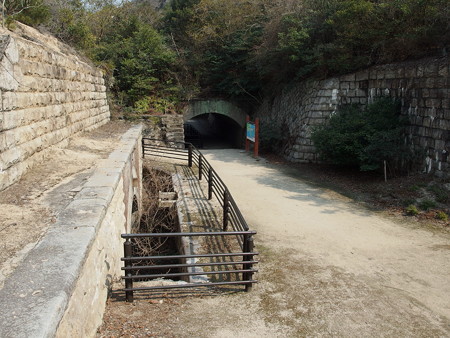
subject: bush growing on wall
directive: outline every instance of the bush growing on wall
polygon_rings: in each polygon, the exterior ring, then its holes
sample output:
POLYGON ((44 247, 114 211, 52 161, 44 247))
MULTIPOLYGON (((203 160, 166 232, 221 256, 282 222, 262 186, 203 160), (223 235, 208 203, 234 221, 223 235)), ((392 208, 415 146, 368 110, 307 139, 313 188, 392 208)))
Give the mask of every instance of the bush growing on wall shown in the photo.
POLYGON ((282 129, 280 124, 276 120, 268 121, 262 120, 260 126, 260 132, 259 136, 260 144, 260 150, 264 152, 264 151, 277 153, 281 150, 282 140, 282 129))
POLYGON ((400 103, 387 98, 381 98, 364 108, 357 105, 352 105, 343 107, 330 117, 327 123, 313 130, 312 139, 322 161, 344 166, 358 166, 362 171, 379 170, 385 160, 392 172, 396 173, 405 171, 417 160, 417 156, 405 142, 405 128, 408 121, 400 116, 400 103))

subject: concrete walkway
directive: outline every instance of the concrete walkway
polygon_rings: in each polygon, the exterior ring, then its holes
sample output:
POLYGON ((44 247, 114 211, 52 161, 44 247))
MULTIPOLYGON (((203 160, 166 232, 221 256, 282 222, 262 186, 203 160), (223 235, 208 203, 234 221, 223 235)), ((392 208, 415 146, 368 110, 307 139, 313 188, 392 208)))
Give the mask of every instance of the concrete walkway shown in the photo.
MULTIPOLYGON (((325 335, 350 336, 450 336, 450 237, 448 233, 422 229, 414 224, 400 224, 364 209, 337 193, 312 186, 297 177, 295 170, 267 164, 264 160, 258 161, 238 150, 210 150, 204 152, 208 160, 226 183, 251 228, 258 231, 257 248, 261 253, 261 271, 258 276, 261 281, 254 296, 251 307, 258 321, 263 321, 264 325, 253 324, 251 331, 256 336, 321 336, 325 335)), ((215 331, 214 336, 226 336, 230 334, 249 337, 250 331, 244 333, 233 328, 224 326, 215 331)))

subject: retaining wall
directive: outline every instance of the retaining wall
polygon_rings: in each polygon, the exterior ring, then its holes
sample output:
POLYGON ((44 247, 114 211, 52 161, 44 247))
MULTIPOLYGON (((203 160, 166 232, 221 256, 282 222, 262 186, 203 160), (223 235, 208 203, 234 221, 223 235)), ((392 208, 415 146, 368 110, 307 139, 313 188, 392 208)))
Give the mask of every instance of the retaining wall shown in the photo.
POLYGON ((363 71, 321 81, 304 82, 286 89, 279 96, 264 101, 257 113, 266 128, 275 128, 274 132, 283 138, 283 155, 292 162, 316 162, 318 157, 310 136, 312 127, 323 123, 340 105, 352 103, 365 105, 377 97, 384 96, 399 98, 402 103, 402 112, 410 119, 409 137, 408 141, 413 147, 425 149, 427 156, 424 168, 427 172, 449 173, 450 131, 450 63, 448 58, 431 59, 373 67, 363 71))
POLYGON ((0 28, 0 191, 19 179, 35 163, 40 162, 51 153, 51 146, 67 142, 67 138, 79 132, 95 128, 109 121, 110 115, 102 72, 76 55, 71 49, 50 36, 45 35, 30 27, 17 23, 16 33, 0 28))
POLYGON ((40 242, 29 252, 21 264, 6 280, 4 286, 0 291, 0 337, 93 337, 101 324, 107 297, 112 281, 119 280, 121 275, 121 263, 120 259, 123 255, 123 242, 120 236, 131 228, 134 199, 140 206, 142 190, 141 175, 142 171, 141 150, 142 125, 133 128, 123 135, 115 150, 106 160, 102 160, 95 171, 69 205, 57 215, 57 219, 40 242))

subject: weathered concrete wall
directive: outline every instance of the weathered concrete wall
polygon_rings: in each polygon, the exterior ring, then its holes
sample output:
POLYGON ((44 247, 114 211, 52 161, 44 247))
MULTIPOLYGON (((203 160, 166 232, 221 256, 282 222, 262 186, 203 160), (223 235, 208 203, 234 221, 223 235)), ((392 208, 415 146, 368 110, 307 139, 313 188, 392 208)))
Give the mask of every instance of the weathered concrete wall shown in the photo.
POLYGON ((50 147, 66 141, 68 137, 79 132, 95 128, 109 121, 110 114, 107 102, 103 76, 100 70, 85 62, 68 48, 54 38, 44 35, 29 27, 17 23, 19 29, 16 33, 0 28, 0 191, 19 179, 34 163, 40 162, 51 153, 50 147))
POLYGON ((246 113, 238 107, 230 102, 222 100, 212 100, 194 100, 190 102, 186 107, 183 113, 185 122, 186 121, 200 115, 211 113, 215 113, 220 114, 227 116, 235 121, 242 127, 244 127, 246 122, 246 113))
POLYGON ((312 127, 323 123, 330 114, 336 111, 337 107, 342 104, 355 103, 365 105, 376 97, 385 96, 395 97, 401 99, 403 114, 407 115, 411 123, 409 142, 413 145, 426 150, 427 157, 425 170, 429 172, 434 171, 443 173, 449 171, 449 161, 447 156, 450 151, 450 65, 448 57, 374 67, 360 72, 320 81, 301 83, 294 87, 286 89, 278 96, 271 100, 266 100, 257 113, 265 126, 276 126, 283 139, 283 153, 285 157, 294 162, 308 162, 317 160, 317 154, 310 137, 312 127))
POLYGON ((112 281, 119 280, 121 275, 121 265, 120 258, 123 254, 123 242, 120 235, 130 229, 132 220, 131 216, 134 196, 141 202, 142 183, 141 178, 142 166, 141 157, 142 153, 141 144, 142 126, 135 126, 124 135, 113 153, 99 164, 96 170, 67 207, 57 215, 56 221, 43 238, 28 254, 21 264, 6 280, 4 286, 0 291, 0 337, 93 337, 102 321, 108 291, 112 281))

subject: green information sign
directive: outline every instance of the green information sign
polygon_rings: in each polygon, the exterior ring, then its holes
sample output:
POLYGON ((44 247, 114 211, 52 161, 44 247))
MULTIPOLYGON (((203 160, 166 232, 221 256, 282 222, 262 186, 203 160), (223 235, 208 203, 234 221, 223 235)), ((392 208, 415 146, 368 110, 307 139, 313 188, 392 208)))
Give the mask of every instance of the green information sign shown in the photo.
POLYGON ((255 124, 250 122, 247 122, 247 129, 246 127, 247 133, 247 139, 253 142, 255 142, 255 124))

